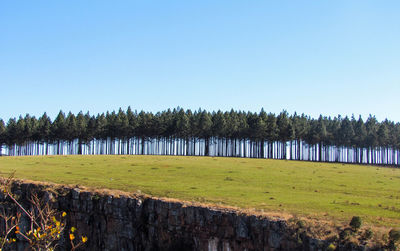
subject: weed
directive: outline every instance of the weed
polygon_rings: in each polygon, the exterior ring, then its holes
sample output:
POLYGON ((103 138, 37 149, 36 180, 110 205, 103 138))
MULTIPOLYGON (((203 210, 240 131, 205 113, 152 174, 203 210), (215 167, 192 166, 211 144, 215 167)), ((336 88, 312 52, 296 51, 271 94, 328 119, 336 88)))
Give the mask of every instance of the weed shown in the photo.
POLYGON ((326 251, 332 251, 336 250, 336 246, 332 243, 330 244, 329 245, 326 249, 326 251))
POLYGON ((300 220, 299 219, 296 223, 297 227, 301 229, 304 228, 305 228, 306 225, 305 222, 306 221, 300 220))
POLYGON ((393 241, 395 243, 399 241, 400 239, 400 229, 391 229, 389 233, 389 239, 393 241))
POLYGON ((362 220, 361 217, 357 216, 353 216, 353 219, 352 217, 350 224, 349 222, 350 228, 351 226, 353 230, 356 231, 360 228, 362 224, 362 220))
POLYGON ((364 238, 368 240, 369 239, 371 239, 373 235, 373 231, 369 228, 365 230, 364 233, 364 238))

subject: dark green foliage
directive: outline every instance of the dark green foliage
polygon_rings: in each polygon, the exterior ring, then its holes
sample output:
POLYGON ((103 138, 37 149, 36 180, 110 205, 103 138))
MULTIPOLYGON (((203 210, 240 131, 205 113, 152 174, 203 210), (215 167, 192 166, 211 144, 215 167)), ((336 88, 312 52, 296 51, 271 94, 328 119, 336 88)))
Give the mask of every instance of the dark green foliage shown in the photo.
POLYGON ((399 241, 400 239, 400 229, 391 229, 389 233, 389 239, 395 243, 399 241))
POLYGON ((51 126, 52 124, 50 119, 45 112, 39 119, 38 124, 38 137, 40 141, 49 141, 51 136, 51 126))
POLYGON ((345 240, 347 239, 353 234, 351 229, 347 228, 345 229, 344 230, 340 232, 339 236, 341 240, 345 240))
POLYGON ((350 228, 351 226, 353 230, 356 231, 360 228, 362 224, 362 220, 361 217, 357 216, 353 216, 353 219, 352 217, 350 224, 349 222, 350 228))
POLYGON ((6 143, 6 128, 3 120, 0 119, 0 146, 5 143, 6 143))
POLYGON ((371 239, 373 235, 373 231, 369 228, 365 230, 364 234, 364 238, 367 239, 371 239))
MULTIPOLYGON (((66 115, 61 111, 52 122, 46 113, 37 119, 28 115, 10 119, 6 125, 0 119, 0 146, 22 146, 33 143, 42 143, 59 144, 61 149, 64 142, 78 142, 79 150, 74 152, 80 154, 82 145, 87 144, 92 140, 111 140, 116 139, 126 143, 133 138, 140 138, 142 143, 148 140, 161 138, 169 140, 182 139, 186 145, 202 140, 204 144, 204 155, 210 155, 209 149, 211 144, 219 144, 217 155, 226 156, 237 156, 237 150, 246 151, 251 157, 303 159, 322 161, 339 161, 356 163, 399 164, 400 156, 400 124, 389 121, 378 122, 375 117, 371 116, 364 122, 361 117, 357 121, 353 115, 350 119, 339 116, 334 118, 319 116, 318 120, 296 113, 289 115, 285 110, 278 114, 266 113, 263 109, 258 113, 238 111, 232 110, 228 112, 209 112, 204 110, 192 111, 179 108, 156 113, 146 112, 135 112, 130 107, 125 111, 121 109, 116 112, 110 112, 93 116, 79 112, 76 116, 70 112, 66 115), (339 160, 337 156, 345 150, 352 150, 354 154, 345 154, 343 158, 339 160), (238 143, 249 143, 249 148, 244 149, 237 147, 238 143), (307 146, 302 149, 302 144, 307 146)), ((185 153, 189 155, 189 147, 185 153)))
POLYGON ((65 139, 66 141, 67 137, 67 128, 65 115, 61 110, 52 124, 51 131, 51 133, 52 139, 57 141, 65 139))
POLYGON ((345 119, 342 120, 340 129, 339 130, 338 134, 339 136, 337 140, 338 140, 339 145, 347 146, 351 146, 352 142, 352 140, 355 134, 354 131, 352 124, 348 117, 346 115, 345 119))
POLYGON ((15 118, 11 118, 8 122, 7 124, 6 135, 6 143, 8 146, 12 146, 14 144, 18 143, 17 140, 17 136, 18 132, 16 119, 15 118))
POLYGON ((304 221, 302 220, 298 220, 296 224, 298 228, 305 228, 306 225, 304 221))

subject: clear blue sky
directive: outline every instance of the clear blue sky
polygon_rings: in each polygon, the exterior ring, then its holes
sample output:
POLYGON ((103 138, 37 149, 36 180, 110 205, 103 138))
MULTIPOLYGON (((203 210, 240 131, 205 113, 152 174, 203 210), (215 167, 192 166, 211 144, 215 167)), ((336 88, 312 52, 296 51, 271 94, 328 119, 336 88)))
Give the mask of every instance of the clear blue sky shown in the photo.
POLYGON ((76 113, 80 111, 95 113, 116 110, 121 107, 155 112, 178 106, 191 109, 230 110, 260 111, 262 107, 268 112, 278 113, 284 109, 291 113, 295 111, 316 117, 320 114, 329 116, 359 114, 365 119, 371 113, 379 119, 400 120, 400 1, 352 0, 331 1, 143 1, 0 1, 0 118, 7 119, 28 113, 37 116, 47 112, 53 119, 60 109, 76 113))

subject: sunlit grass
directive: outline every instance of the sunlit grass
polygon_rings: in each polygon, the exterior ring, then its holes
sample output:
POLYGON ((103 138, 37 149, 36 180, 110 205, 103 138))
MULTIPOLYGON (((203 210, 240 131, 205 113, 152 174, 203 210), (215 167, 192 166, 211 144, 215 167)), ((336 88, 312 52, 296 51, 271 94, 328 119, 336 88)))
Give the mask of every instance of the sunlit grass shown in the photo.
POLYGON ((115 189, 132 192, 139 191, 156 197, 168 197, 192 201, 206 202, 243 208, 286 213, 348 222, 353 215, 358 215, 370 224, 390 226, 400 226, 400 169, 340 164, 317 163, 294 161, 234 158, 149 156, 51 156, 47 157, 0 157, 0 171, 4 177, 15 169, 17 178, 52 182, 63 184, 74 184, 102 188, 115 189))

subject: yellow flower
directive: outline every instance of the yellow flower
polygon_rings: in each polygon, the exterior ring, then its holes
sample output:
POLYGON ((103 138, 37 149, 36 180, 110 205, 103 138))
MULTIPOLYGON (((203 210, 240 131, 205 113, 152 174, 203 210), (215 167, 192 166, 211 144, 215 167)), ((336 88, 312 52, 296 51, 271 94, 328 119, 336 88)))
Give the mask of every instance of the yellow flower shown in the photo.
POLYGON ((71 231, 73 234, 76 230, 76 228, 75 227, 71 227, 71 231))
POLYGON ((86 236, 82 236, 82 241, 83 243, 87 242, 88 238, 86 236))
POLYGON ((62 213, 62 217, 64 217, 68 214, 65 212, 64 212, 62 213))
POLYGON ((69 236, 70 238, 70 240, 74 240, 75 238, 74 234, 71 233, 69 236))

